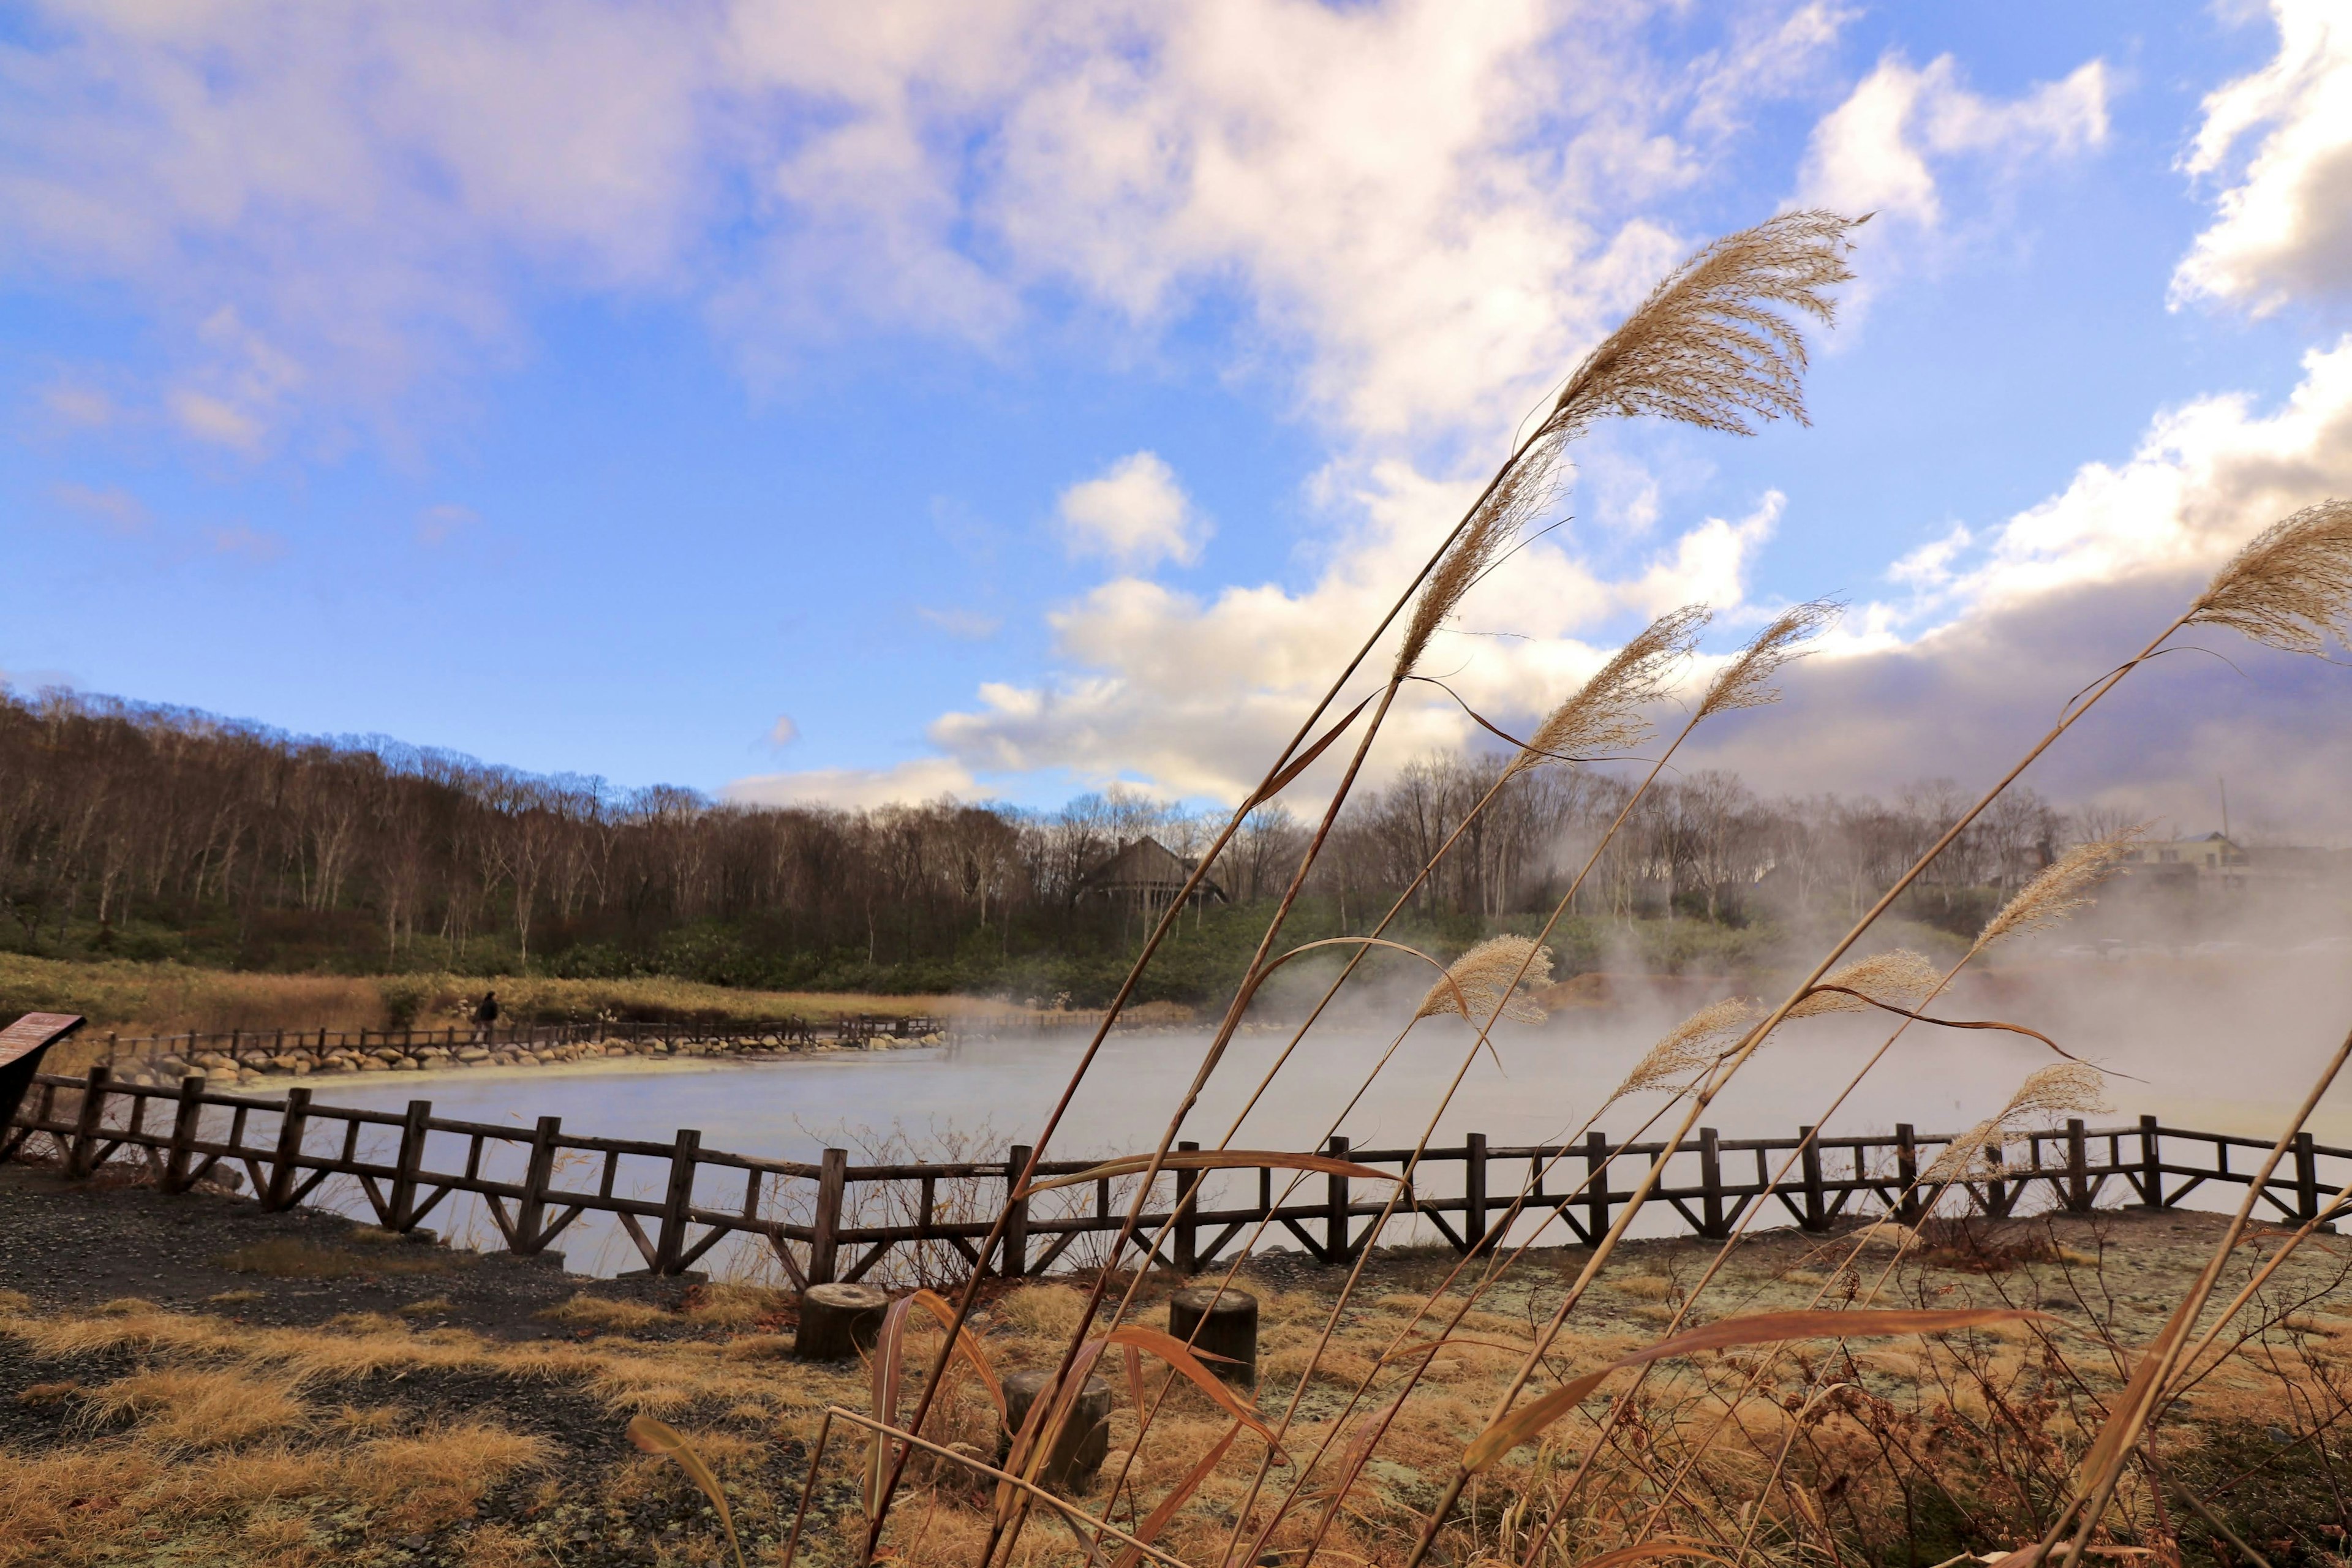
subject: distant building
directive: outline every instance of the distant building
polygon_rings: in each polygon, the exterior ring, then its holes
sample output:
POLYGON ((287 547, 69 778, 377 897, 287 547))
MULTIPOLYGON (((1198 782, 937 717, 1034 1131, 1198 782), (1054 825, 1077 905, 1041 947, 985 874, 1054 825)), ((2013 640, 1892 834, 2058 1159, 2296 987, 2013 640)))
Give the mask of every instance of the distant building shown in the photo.
POLYGON ((2290 846, 2248 847, 2218 832, 2197 838, 2144 842, 2128 850, 2121 859, 2125 873, 2158 886, 2204 890, 2236 890, 2256 886, 2315 886, 2342 879, 2352 868, 2352 852, 2290 846))
MULTIPOLYGON (((1161 910, 1177 898, 1199 865, 1197 860, 1179 856, 1148 835, 1129 842, 1085 875, 1076 892, 1079 899, 1097 898, 1161 910)), ((1188 903, 1193 908, 1208 902, 1230 903, 1227 893, 1212 879, 1202 879, 1188 903)))

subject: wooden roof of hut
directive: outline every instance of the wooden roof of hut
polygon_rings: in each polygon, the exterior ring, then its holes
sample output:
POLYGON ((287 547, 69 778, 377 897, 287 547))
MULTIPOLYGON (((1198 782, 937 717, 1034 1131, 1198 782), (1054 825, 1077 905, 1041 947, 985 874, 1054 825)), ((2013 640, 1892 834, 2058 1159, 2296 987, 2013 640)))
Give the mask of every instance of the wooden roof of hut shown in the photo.
MULTIPOLYGON (((1153 901, 1169 900, 1180 893, 1198 865, 1196 860, 1180 857, 1152 837, 1146 835, 1129 842, 1086 874, 1080 884, 1079 893, 1115 897, 1129 897, 1153 901)), ((1229 903, 1228 894, 1212 879, 1203 879, 1193 897, 1229 903)))

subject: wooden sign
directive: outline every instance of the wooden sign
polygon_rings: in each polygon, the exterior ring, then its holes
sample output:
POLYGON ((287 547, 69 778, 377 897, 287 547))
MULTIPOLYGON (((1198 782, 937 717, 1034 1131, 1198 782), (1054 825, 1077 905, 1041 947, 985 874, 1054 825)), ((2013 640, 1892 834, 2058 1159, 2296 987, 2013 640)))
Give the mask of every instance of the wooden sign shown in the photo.
POLYGON ((62 1038, 81 1027, 87 1020, 81 1016, 45 1013, 28 1013, 0 1031, 0 1066, 5 1066, 62 1038))

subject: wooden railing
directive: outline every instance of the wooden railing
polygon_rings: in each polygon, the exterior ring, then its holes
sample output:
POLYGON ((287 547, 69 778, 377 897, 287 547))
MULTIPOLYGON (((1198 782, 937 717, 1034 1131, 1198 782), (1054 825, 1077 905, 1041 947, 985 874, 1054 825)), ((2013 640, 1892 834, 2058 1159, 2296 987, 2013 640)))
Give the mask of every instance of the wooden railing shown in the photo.
MULTIPOLYGON (((691 1128, 661 1143, 568 1133, 551 1115, 528 1128, 436 1118, 425 1100, 397 1112, 317 1105, 300 1086, 278 1099, 209 1091, 199 1076, 169 1089, 119 1084, 101 1063, 85 1079, 44 1075, 0 1141, 0 1158, 47 1153, 71 1177, 88 1177, 112 1162, 142 1167, 164 1192, 182 1192, 226 1167, 240 1171, 265 1210, 294 1206, 334 1176, 350 1178, 382 1226, 409 1232, 456 1194, 477 1196, 513 1253, 540 1254, 585 1214, 609 1214, 653 1274, 683 1273, 730 1236, 764 1245, 795 1285, 861 1279, 902 1247, 945 1247, 971 1268, 1017 1277, 1047 1272, 1084 1237, 1118 1233, 1132 1192, 1104 1179, 1058 1210, 1013 1194, 1030 1150, 1015 1145, 1003 1161, 852 1164, 847 1151, 829 1148, 814 1164, 706 1150, 691 1128), (991 1258, 978 1253, 999 1207, 1010 1203, 1009 1225, 991 1258), (879 1194, 900 1217, 877 1224, 866 1198, 879 1194), (633 1190, 616 1191, 628 1161, 633 1190)), ((1922 1218, 1921 1173, 1953 1138, 1899 1124, 1891 1134, 1724 1139, 1710 1128, 1674 1155, 1654 1194, 1698 1237, 1726 1237, 1756 1204, 1778 1203, 1800 1230, 1823 1233, 1865 1213, 1922 1218)), ((1603 1235, 1633 1184, 1627 1173, 1666 1158, 1663 1143, 1615 1144, 1597 1131, 1574 1146, 1496 1146, 1481 1134, 1424 1153, 1391 1225, 1423 1220, 1458 1251, 1483 1249, 1557 1221, 1580 1245, 1603 1235)), ((2010 1167, 1987 1166, 1954 1187, 1973 1212, 2007 1217, 2037 1185, 2062 1209, 2085 1213, 2118 1186, 2141 1208, 2170 1208, 2205 1184, 2248 1185, 2264 1141, 2162 1126, 2147 1116, 2136 1125, 2090 1129, 2079 1121, 2019 1140, 2025 1158, 2010 1167)), ((1255 1226, 1279 1230, 1322 1263, 1346 1262, 1379 1241, 1388 1192, 1336 1173, 1300 1179, 1257 1173, 1167 1174, 1133 1244, 1140 1249, 1177 1209, 1163 1262, 1187 1274, 1212 1264, 1255 1226)), ((2352 1174, 2352 1151, 2318 1145, 2305 1132, 2259 1195, 2282 1221, 2333 1220, 2323 1206, 2352 1174)), ((1360 1164, 1404 1170, 1410 1150, 1357 1150, 1335 1137, 1327 1152, 1360 1164)), ((1076 1174, 1093 1161, 1044 1162, 1042 1176, 1076 1174)))
POLYGON ((818 1022, 798 1017, 751 1021, 586 1022, 344 1030, 317 1029, 239 1030, 140 1037, 106 1036, 107 1060, 219 1053, 237 1060, 263 1060, 292 1051, 453 1049, 472 1045, 543 1048, 598 1041, 724 1045, 739 1048, 788 1049, 829 1041, 919 1037, 960 1027, 949 1021, 923 1016, 852 1015, 818 1022))

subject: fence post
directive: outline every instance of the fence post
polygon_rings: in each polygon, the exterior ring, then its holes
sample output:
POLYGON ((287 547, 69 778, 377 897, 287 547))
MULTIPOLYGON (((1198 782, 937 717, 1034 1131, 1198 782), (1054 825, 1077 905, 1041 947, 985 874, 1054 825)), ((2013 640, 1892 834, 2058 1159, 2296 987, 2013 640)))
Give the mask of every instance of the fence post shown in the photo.
POLYGON ((264 1212, 280 1211, 290 1206, 299 1173, 298 1167, 311 1095, 310 1089, 297 1086, 288 1090, 269 1184, 261 1196, 264 1212))
POLYGON ((1609 1228, 1611 1202, 1607 1173, 1611 1146, 1604 1132, 1594 1130, 1588 1132, 1585 1156, 1587 1163, 1586 1203, 1588 1206, 1587 1227, 1591 1245, 1597 1246, 1609 1228))
POLYGON ((2068 1119, 2065 1126, 2066 1153, 2063 1206, 2068 1212, 2082 1213, 2090 1210, 2091 1201, 2087 1168, 2087 1151, 2084 1132, 2085 1123, 2081 1118, 2068 1119))
POLYGON ((1027 1253, 1029 1201, 1025 1196, 1017 1196, 1020 1182, 1032 1155, 1033 1146, 1014 1145, 1010 1150, 1006 1167, 1007 1216, 1003 1237, 1001 1272, 1004 1278, 1023 1278, 1028 1271, 1027 1253))
POLYGON ((834 1282, 835 1275, 839 1229, 845 1192, 847 1151, 839 1149, 826 1149, 822 1153, 818 1188, 813 1217, 808 1281, 811 1285, 834 1282))
POLYGON ((1487 1217, 1488 1138, 1485 1133, 1470 1133, 1465 1136, 1465 1204, 1463 1238, 1466 1253, 1475 1257, 1485 1249, 1487 1217))
POLYGON ((1700 1142, 1702 1224, 1699 1233, 1703 1237, 1720 1240, 1728 1235, 1728 1227, 1725 1223, 1718 1131, 1712 1128, 1701 1128, 1700 1142))
MULTIPOLYGON (((1179 1272, 1189 1277, 1198 1270, 1197 1239, 1197 1193, 1205 1173, 1196 1168, 1178 1171, 1176 1184, 1176 1219, 1174 1228, 1175 1260, 1179 1272)), ((1177 1145, 1181 1152, 1195 1152, 1201 1148, 1198 1141, 1182 1141, 1177 1145)))
POLYGON ((1828 1228, 1827 1206, 1820 1147, 1815 1126, 1802 1126, 1800 1130, 1801 1173, 1803 1202, 1800 1228, 1807 1233, 1821 1233, 1828 1228))
POLYGON ((668 1276, 679 1272, 679 1260, 684 1252, 698 1151, 699 1131, 681 1128, 676 1134, 669 1181, 656 1249, 656 1254, 652 1271, 656 1276, 668 1276))
POLYGON ((76 1178, 87 1178, 94 1170, 110 1068, 101 1061, 89 1069, 68 1161, 67 1175, 76 1178))
POLYGON ((406 1233, 412 1226, 418 1172, 421 1168, 431 1108, 428 1100, 410 1100, 403 1127, 390 1199, 391 1224, 386 1227, 397 1233, 406 1233))
POLYGON ((2319 1213, 2319 1191, 2314 1134, 2306 1130, 2296 1132, 2294 1140, 2294 1156, 2296 1195, 2296 1218, 2306 1223, 2316 1219, 2319 1213))
POLYGON ((167 1158, 162 1189, 168 1193, 183 1193, 190 1185, 188 1173, 199 1131, 205 1076, 198 1072, 183 1078, 179 1086, 177 1110, 167 1158))
POLYGON ((2143 1201, 2136 1206, 2151 1210, 2159 1210, 2165 1207, 2160 1155, 2160 1128, 2157 1115, 2142 1114, 2138 1120, 2140 1143, 2138 1184, 2143 1201))
POLYGON ((541 1233, 549 1187, 552 1179, 561 1116, 542 1116, 536 1121, 524 1184, 524 1192, 518 1206, 515 1249, 521 1254, 536 1254, 545 1246, 541 1233))
MULTIPOLYGON (((1327 1264, 1343 1264, 1350 1258, 1349 1208, 1349 1181, 1346 1176, 1335 1173, 1327 1176, 1325 1260, 1327 1264)), ((1332 1135, 1326 1151, 1332 1158, 1344 1161, 1349 1158, 1349 1142, 1345 1136, 1332 1135)))
POLYGON ((1897 1178, 1900 1193, 1896 1216, 1900 1223, 1916 1226, 1922 1216, 1922 1205, 1917 1193, 1918 1171, 1915 1131, 1912 1123, 1897 1123, 1895 1131, 1897 1159, 1897 1178))

